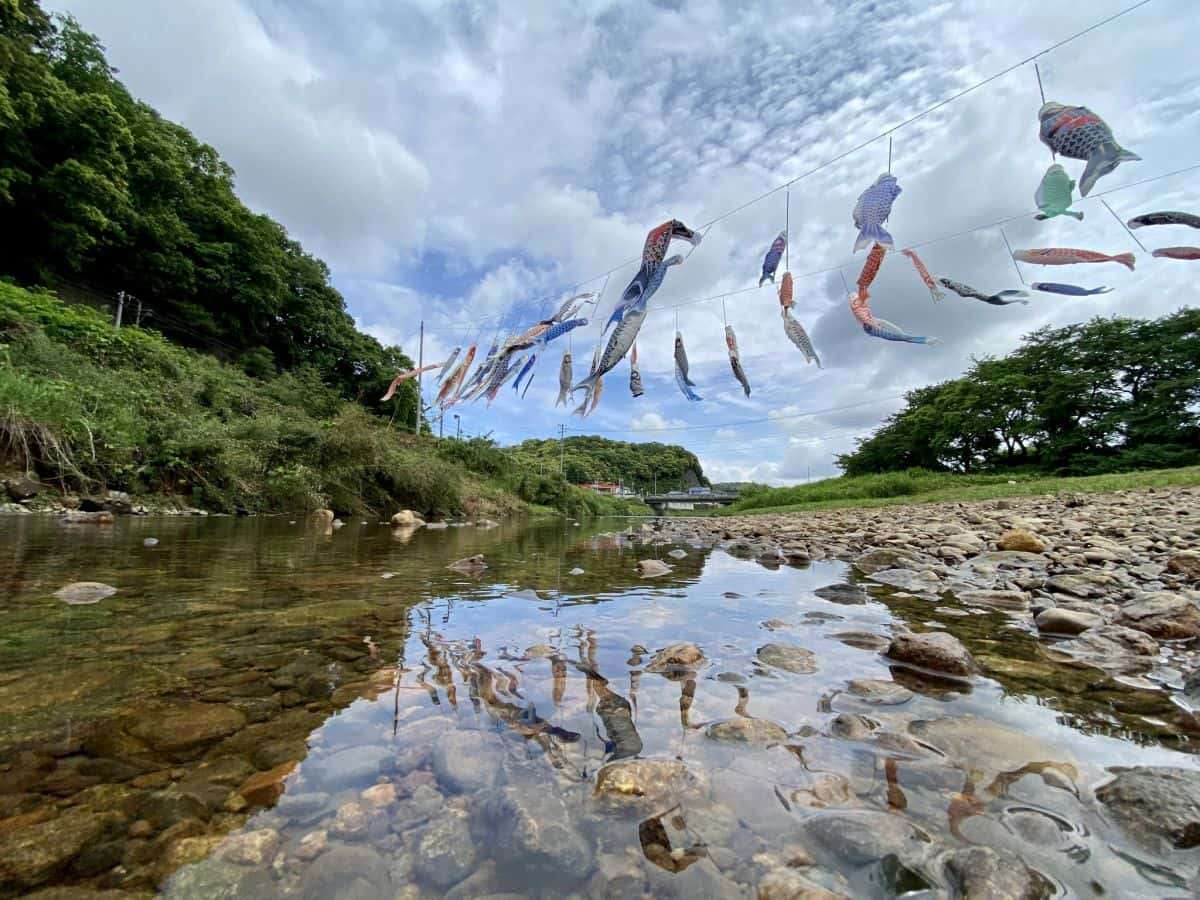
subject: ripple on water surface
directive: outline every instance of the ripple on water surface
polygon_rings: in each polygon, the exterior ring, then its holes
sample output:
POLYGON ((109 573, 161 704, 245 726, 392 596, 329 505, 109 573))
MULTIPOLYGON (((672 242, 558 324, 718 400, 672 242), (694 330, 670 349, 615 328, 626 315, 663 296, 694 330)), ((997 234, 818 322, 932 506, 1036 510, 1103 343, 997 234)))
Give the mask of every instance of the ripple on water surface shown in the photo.
POLYGON ((1115 766, 1158 765, 1195 769, 1170 726, 1179 711, 1154 694, 1130 706, 1101 672, 1049 660, 1005 612, 866 587, 840 562, 770 569, 714 551, 633 542, 621 524, 403 532, 357 524, 331 534, 282 521, 120 522, 116 528, 78 532, 44 521, 19 520, 0 540, 6 630, 0 648, 0 897, 62 883, 136 892, 162 886, 168 897, 471 897, 508 893, 555 897, 791 897, 820 889, 855 897, 948 892, 976 896, 1150 896, 1186 892, 1197 861, 1185 835, 1172 850, 1137 830, 1136 811, 1106 810, 1095 794, 1115 766), (946 678, 895 665, 880 653, 897 627, 942 628, 962 638, 991 677, 946 678), (83 580, 118 589, 85 606, 65 603, 54 592, 83 580), (636 563, 660 558, 671 571, 653 579, 638 577, 636 563), (487 570, 454 571, 448 563, 480 552, 487 570))

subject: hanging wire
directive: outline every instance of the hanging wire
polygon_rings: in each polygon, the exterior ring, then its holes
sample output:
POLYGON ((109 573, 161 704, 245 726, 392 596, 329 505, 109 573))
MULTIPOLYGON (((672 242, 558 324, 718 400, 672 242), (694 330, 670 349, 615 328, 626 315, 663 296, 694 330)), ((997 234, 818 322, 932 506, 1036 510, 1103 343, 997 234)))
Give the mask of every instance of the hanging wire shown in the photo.
POLYGON ((1147 249, 1128 226, 1115 212, 1105 199, 1101 198, 1101 202, 1105 207, 1113 216, 1126 232, 1143 252, 1149 252, 1147 249))
POLYGON ((790 188, 785 194, 785 272, 790 271, 790 244, 791 240, 790 227, 790 188))
POLYGON ((725 302, 725 298, 723 297, 721 298, 722 312, 723 322, 726 327, 728 327, 727 315, 725 302))
POLYGON ((838 268, 838 272, 841 278, 845 290, 848 296, 851 292, 848 285, 848 283, 843 269, 838 268))
POLYGON ((892 167, 892 162, 893 140, 892 136, 889 135, 888 144, 888 161, 887 172, 891 175, 892 167))
MULTIPOLYGON (((1034 61, 1034 67, 1041 99, 1042 106, 1045 107, 1046 101, 1040 70, 1038 63, 1034 61)), ((1053 158, 1051 159, 1056 161, 1056 154, 1053 148, 1049 148, 1053 158)))
POLYGON ((1023 274, 1015 257, 1008 239, 1003 227, 998 228, 1008 251, 1009 257, 1016 270, 1022 285, 1026 284, 1023 274))

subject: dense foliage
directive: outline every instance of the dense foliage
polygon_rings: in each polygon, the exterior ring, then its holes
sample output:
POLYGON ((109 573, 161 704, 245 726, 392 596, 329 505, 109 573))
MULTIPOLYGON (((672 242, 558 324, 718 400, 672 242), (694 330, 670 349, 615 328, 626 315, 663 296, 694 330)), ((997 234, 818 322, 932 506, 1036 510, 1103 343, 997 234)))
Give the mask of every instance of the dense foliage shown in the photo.
POLYGON ((234 173, 213 148, 129 95, 106 61, 102 45, 69 17, 51 20, 33 0, 0 0, 0 218, 13 225, 0 243, 0 272, 28 284, 81 283, 106 296, 124 290, 150 306, 153 326, 178 343, 201 347, 258 375, 309 367, 342 396, 375 408, 394 372, 412 365, 396 348, 386 348, 356 329, 340 294, 330 285, 327 266, 304 251, 278 223, 247 208, 234 193, 234 173))
POLYGON ((289 510, 327 505, 346 511, 366 506, 382 511, 404 505, 432 515, 516 505, 506 491, 429 452, 430 439, 401 433, 323 384, 314 369, 304 367, 270 378, 250 378, 239 368, 173 344, 154 332, 136 328, 117 329, 90 308, 65 305, 50 294, 29 292, 0 282, 0 461, 71 490, 90 492, 105 488, 173 495, 188 503, 225 511, 241 504, 251 509, 289 510))
POLYGON ((566 480, 574 484, 593 482, 621 483, 636 492, 666 491, 708 483, 697 456, 680 446, 656 443, 633 443, 610 440, 596 436, 571 436, 561 444, 557 439, 531 439, 520 444, 512 450, 523 462, 523 467, 532 471, 559 472, 561 455, 562 472, 566 480))
POLYGON ((977 360, 963 377, 909 392, 906 407, 837 462, 849 476, 918 468, 966 473, 1023 469, 1061 474, 1084 474, 1200 464, 1200 310, 1186 309, 1153 321, 1122 318, 1101 319, 1057 329, 1044 328, 1026 337, 1021 347, 1006 358, 977 360))

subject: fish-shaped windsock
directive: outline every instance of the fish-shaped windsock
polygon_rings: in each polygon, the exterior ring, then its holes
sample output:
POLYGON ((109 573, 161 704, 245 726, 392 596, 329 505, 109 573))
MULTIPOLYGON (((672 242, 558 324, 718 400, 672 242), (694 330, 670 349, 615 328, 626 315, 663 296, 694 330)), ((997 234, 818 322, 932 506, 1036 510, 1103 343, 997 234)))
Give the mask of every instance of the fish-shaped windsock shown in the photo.
POLYGON ((890 250, 895 246, 891 236, 882 226, 889 218, 893 203, 902 190, 899 186, 896 178, 889 173, 882 173, 875 182, 860 195, 853 211, 854 224, 859 228, 859 234, 854 247, 854 253, 877 242, 890 250))
POLYGON ((504 344, 502 350, 507 351, 522 350, 530 347, 551 329, 552 324, 548 322, 539 322, 517 336, 512 338, 504 344))
POLYGON ((631 363, 630 368, 630 379, 629 384, 632 397, 637 398, 643 396, 644 392, 642 377, 637 362, 637 348, 635 343, 630 354, 631 363))
POLYGON ((1031 286, 1032 290, 1071 296, 1087 296, 1112 292, 1112 288, 1103 286, 1096 288, 1086 288, 1069 284, 1034 282, 1031 286))
POLYGON ((702 235, 692 230, 678 220, 672 219, 653 229, 648 233, 643 250, 643 262, 652 262, 656 264, 664 259, 671 240, 678 239, 686 241, 695 247, 701 243, 702 235))
POLYGON ((910 249, 906 249, 901 252, 911 260, 919 276, 930 292, 934 301, 938 302, 944 299, 944 295, 937 283, 915 251, 910 249))
POLYGON ((1066 157, 1087 162, 1079 183, 1081 197, 1086 197, 1100 177, 1111 172, 1122 162, 1141 160, 1140 156, 1119 146, 1115 140, 1111 128, 1096 114, 1084 106, 1068 106, 1053 102, 1046 102, 1038 113, 1040 124, 1039 137, 1052 151, 1066 157))
POLYGON ((405 371, 398 374, 390 384, 385 394, 381 397, 381 401, 386 401, 391 399, 394 395, 400 384, 427 371, 440 367, 442 363, 435 363, 433 364, 405 371))
POLYGON ((774 282, 776 270, 786 248, 788 238, 787 231, 783 230, 772 243, 765 256, 762 266, 762 272, 759 282, 760 288, 766 280, 774 282))
POLYGON ((1017 261, 1040 265, 1064 265, 1084 263, 1118 262, 1132 271, 1135 267, 1135 256, 1131 253, 1123 253, 1111 255, 1083 249, 1065 248, 1043 248, 1014 251, 1012 255, 1017 261))
POLYGON ((1153 250, 1151 255, 1156 258, 1166 258, 1180 260, 1200 260, 1200 248, 1189 246, 1177 246, 1173 247, 1166 247, 1153 250))
POLYGON ((645 306, 661 286, 669 268, 683 263, 684 259, 682 255, 677 254, 655 264, 643 263, 642 268, 618 301, 605 327, 604 331, 623 318, 626 312, 637 305, 645 306))
POLYGON ((781 311, 785 334, 789 339, 804 355, 807 363, 816 363, 818 368, 822 368, 820 360, 807 333, 800 323, 792 316, 789 309, 785 307, 781 311))
POLYGON ((865 293, 873 282, 882 264, 887 248, 882 244, 877 242, 872 246, 867 259, 857 281, 857 285, 860 293, 865 293))
POLYGON ((793 278, 790 272, 784 272, 779 289, 779 302, 784 310, 790 309, 794 304, 793 293, 794 289, 793 278))
POLYGON ((514 391, 519 391, 522 380, 533 368, 537 358, 537 354, 535 353, 529 356, 528 360, 517 376, 514 382, 514 391))
POLYGON ((909 334, 893 323, 875 317, 869 307, 869 294, 859 293, 849 294, 850 307, 852 313, 867 335, 890 341, 932 345, 942 343, 938 338, 909 334))
POLYGON ((534 342, 542 347, 557 338, 579 327, 587 326, 589 320, 585 318, 578 318, 554 323, 549 326, 534 342))
POLYGON ((573 379, 572 362, 572 355, 570 351, 566 351, 563 355, 560 366, 559 381, 560 391, 554 407, 566 404, 569 397, 573 379))
POLYGON ((1062 215, 1067 215, 1082 221, 1084 213, 1070 210, 1075 182, 1071 179, 1062 165, 1055 163, 1048 168, 1035 193, 1035 202, 1040 211, 1034 218, 1041 220, 1045 220, 1062 215))
POLYGON ((591 392, 591 404, 585 416, 589 416, 598 406, 602 394, 603 386, 603 381, 602 377, 598 377, 595 382, 593 390, 591 392))
POLYGON ((1147 226, 1172 225, 1182 225, 1200 230, 1200 216, 1184 212, 1170 211, 1154 212, 1140 215, 1128 220, 1127 225, 1131 230, 1147 226))
POLYGON ((521 394, 521 399, 523 400, 529 389, 533 381, 536 376, 536 372, 531 375, 526 383, 525 389, 521 394))
POLYGON ((741 365, 736 336, 732 326, 725 325, 725 338, 732 370, 735 377, 742 387, 746 397, 751 396, 751 388, 746 375, 741 365))
POLYGON ((601 357, 602 348, 598 344, 594 350, 588 376, 571 389, 572 394, 580 390, 585 390, 585 395, 583 401, 572 413, 585 418, 589 411, 588 407, 593 395, 600 380, 597 370, 601 357))
POLYGON ((593 302, 596 296, 593 292, 585 292, 573 296, 564 301, 557 311, 549 321, 552 323, 562 322, 574 316, 580 307, 585 303, 593 302))
POLYGON ((695 387, 695 383, 690 380, 689 373, 689 364, 681 333, 677 330, 675 335, 674 352, 674 359, 677 372, 681 375, 683 380, 688 386, 695 387))
POLYGON ((694 391, 691 386, 686 380, 684 375, 681 371, 677 361, 674 370, 676 383, 686 399, 695 403, 704 399, 694 391))
POLYGON ((442 365, 442 367, 437 376, 435 383, 440 383, 445 375, 451 368, 455 361, 458 357, 462 347, 456 347, 442 365))
POLYGON ((979 300, 992 305, 1005 306, 1013 303, 1028 304, 1028 300, 1023 298, 1027 297, 1027 292, 1020 290, 1007 290, 989 295, 965 284, 943 277, 938 279, 940 284, 962 297, 979 300))
POLYGON ((454 404, 460 397, 467 374, 476 354, 476 345, 471 345, 461 360, 444 381, 435 401, 443 410, 454 404))

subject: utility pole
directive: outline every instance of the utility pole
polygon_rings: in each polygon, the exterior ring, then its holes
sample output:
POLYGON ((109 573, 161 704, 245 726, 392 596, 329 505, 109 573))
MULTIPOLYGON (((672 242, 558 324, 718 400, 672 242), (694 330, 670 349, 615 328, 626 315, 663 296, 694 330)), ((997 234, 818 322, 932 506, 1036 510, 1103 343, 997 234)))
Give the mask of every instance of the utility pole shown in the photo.
POLYGON ((115 319, 115 328, 119 329, 122 323, 123 307, 124 305, 125 293, 122 289, 117 295, 118 303, 115 319))
POLYGON ((461 441, 462 437, 461 419, 459 414, 454 414, 454 418, 456 422, 456 429, 457 433, 456 438, 461 441))
POLYGON ((142 316, 142 302, 139 298, 135 298, 137 303, 136 326, 140 327, 142 316))
MULTIPOLYGON (((422 381, 422 375, 418 373, 417 382, 418 394, 414 416, 414 435, 419 434, 419 429, 421 413, 421 408, 423 400, 422 381)), ((424 324, 422 319, 420 325, 419 351, 418 370, 423 366, 423 338, 424 324)))
POLYGON ((439 441, 443 438, 444 415, 444 409, 439 415, 439 441))
POLYGON ((560 477, 564 472, 565 434, 565 425, 560 424, 560 477))

